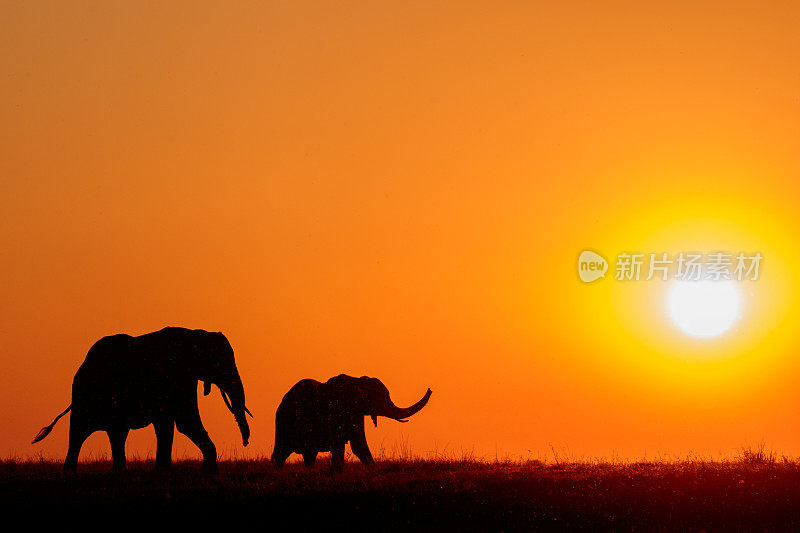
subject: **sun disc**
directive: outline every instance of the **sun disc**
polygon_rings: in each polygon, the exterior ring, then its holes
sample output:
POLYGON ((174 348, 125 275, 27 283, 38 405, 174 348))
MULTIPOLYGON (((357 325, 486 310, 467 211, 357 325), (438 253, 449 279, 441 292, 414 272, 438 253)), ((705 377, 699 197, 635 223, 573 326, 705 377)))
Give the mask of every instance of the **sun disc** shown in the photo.
POLYGON ((670 292, 668 302, 669 314, 674 324, 683 332, 693 336, 705 338, 717 336, 729 330, 739 317, 740 299, 738 291, 732 281, 704 281, 679 281, 675 283, 670 292))

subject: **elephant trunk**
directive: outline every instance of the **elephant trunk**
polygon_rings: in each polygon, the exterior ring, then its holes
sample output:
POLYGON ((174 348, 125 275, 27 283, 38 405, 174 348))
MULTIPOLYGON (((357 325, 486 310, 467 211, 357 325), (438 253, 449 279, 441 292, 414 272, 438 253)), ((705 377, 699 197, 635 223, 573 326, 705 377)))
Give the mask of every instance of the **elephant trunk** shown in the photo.
POLYGON ((247 446, 249 442, 250 432, 249 426, 246 417, 246 413, 250 414, 245 405, 244 390, 240 379, 238 376, 226 385, 220 387, 221 392, 224 402, 235 418, 240 430, 242 437, 244 446, 247 446))
POLYGON ((382 412, 378 414, 401 421, 412 416, 421 410, 427 403, 432 393, 431 389, 428 389, 423 398, 413 405, 406 408, 398 408, 390 399, 390 405, 382 412))

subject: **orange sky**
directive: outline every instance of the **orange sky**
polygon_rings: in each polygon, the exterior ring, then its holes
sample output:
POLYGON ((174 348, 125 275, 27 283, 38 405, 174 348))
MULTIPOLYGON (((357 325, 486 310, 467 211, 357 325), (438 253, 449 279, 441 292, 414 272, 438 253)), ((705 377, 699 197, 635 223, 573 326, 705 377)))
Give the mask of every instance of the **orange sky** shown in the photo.
MULTIPOLYGON (((224 331, 233 345, 254 419, 250 448, 242 449, 235 424, 217 394, 201 400, 201 415, 220 452, 267 455, 272 449, 274 411, 283 394, 300 378, 325 379, 340 372, 380 377, 400 405, 415 402, 429 386, 435 393, 426 408, 406 426, 387 420, 366 431, 374 454, 407 443, 418 453, 545 456, 551 447, 573 457, 726 454, 762 440, 783 453, 800 455, 798 291, 794 270, 800 262, 799 164, 800 10, 794 2, 560 2, 542 3, 315 2, 193 3, 5 3, 0 8, 0 210, 2 264, 0 322, 0 455, 64 457, 68 424, 63 421, 42 445, 28 445, 35 433, 69 403, 71 379, 94 340, 116 332, 139 334, 173 325, 224 331), (658 284, 579 283, 574 262, 584 247, 604 253, 708 250, 759 251, 766 257, 761 280, 751 283, 740 328, 702 344, 671 329, 658 284)), ((128 452, 146 454, 156 449, 151 428, 131 433, 128 452)), ((105 435, 94 434, 83 455, 109 452, 105 435)), ((183 436, 176 439, 176 457, 198 455, 183 436)))

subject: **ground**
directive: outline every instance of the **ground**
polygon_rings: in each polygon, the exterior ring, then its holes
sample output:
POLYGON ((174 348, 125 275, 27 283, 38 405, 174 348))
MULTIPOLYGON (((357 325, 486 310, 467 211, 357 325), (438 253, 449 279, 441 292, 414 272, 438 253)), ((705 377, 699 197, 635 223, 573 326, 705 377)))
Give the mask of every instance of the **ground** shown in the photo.
POLYGON ((343 474, 329 475, 323 459, 312 472, 295 463, 276 473, 266 461, 222 461, 216 476, 203 475, 197 462, 179 462, 168 473, 156 472, 151 461, 131 461, 127 473, 112 473, 108 462, 81 463, 78 474, 63 475, 57 462, 0 461, 0 493, 5 523, 15 514, 24 519, 20 524, 36 530, 45 525, 78 530, 141 530, 142 525, 152 528, 164 525, 221 526, 236 530, 281 531, 289 528, 301 531, 321 526, 336 530, 505 530, 548 529, 720 531, 733 529, 784 530, 800 528, 800 463, 789 460, 743 460, 733 461, 704 461, 646 462, 622 464, 598 462, 576 463, 445 461, 382 461, 370 472, 357 463, 348 463, 343 474))

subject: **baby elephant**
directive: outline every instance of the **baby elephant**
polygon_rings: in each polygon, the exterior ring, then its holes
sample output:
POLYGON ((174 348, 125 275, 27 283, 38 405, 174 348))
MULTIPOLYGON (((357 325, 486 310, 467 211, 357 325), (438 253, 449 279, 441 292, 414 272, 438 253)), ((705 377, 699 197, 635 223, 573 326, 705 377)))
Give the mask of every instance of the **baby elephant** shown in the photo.
POLYGON ((345 444, 349 441, 353 453, 367 466, 375 464, 365 437, 364 416, 370 416, 377 427, 377 416, 384 416, 402 422, 422 409, 427 403, 432 393, 429 388, 421 400, 408 408, 398 408, 390 399, 389 391, 379 379, 364 376, 357 378, 341 374, 323 383, 310 379, 301 380, 288 391, 277 409, 275 443, 271 461, 278 468, 282 467, 289 455, 295 452, 303 455, 305 466, 312 467, 319 452, 332 452, 331 471, 341 471, 343 467, 345 444))

